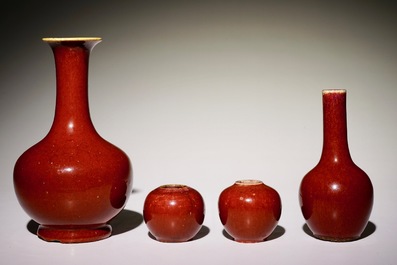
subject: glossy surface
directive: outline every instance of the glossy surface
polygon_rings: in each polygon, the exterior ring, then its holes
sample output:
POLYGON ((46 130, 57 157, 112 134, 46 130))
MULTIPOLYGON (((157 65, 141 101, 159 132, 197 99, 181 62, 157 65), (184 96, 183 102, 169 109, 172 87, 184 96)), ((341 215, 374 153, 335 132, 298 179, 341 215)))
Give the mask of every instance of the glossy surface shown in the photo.
POLYGON ((233 237, 235 241, 245 243, 251 243, 264 241, 273 231, 276 227, 280 218, 282 206, 280 197, 277 191, 257 180, 241 180, 230 186, 221 192, 218 203, 220 219, 227 233, 233 237))
POLYGON ((22 207, 33 220, 40 224, 37 234, 41 238, 48 241, 57 241, 65 243, 86 242, 99 240, 110 236, 112 228, 106 223, 123 209, 131 192, 132 186, 132 171, 129 159, 125 153, 99 136, 91 122, 88 103, 88 63, 90 51, 101 39, 79 38, 70 40, 64 39, 46 39, 52 48, 56 65, 56 74, 57 88, 55 116, 51 129, 45 138, 22 154, 17 161, 14 168, 14 186, 17 197, 22 207))
POLYGON ((185 185, 172 185, 164 185, 157 188, 150 192, 145 199, 143 212, 144 220, 150 232, 158 241, 165 242, 184 242, 193 238, 199 231, 202 226, 204 220, 205 212, 204 202, 202 197, 199 192, 192 188, 185 185))
POLYGON ((373 202, 373 189, 371 181, 365 172, 355 165, 350 156, 347 139, 346 100, 346 90, 325 90, 323 93, 323 108, 324 138, 322 155, 318 165, 313 169, 303 178, 300 188, 300 204, 303 215, 306 220, 308 226, 313 233, 315 237, 325 240, 334 241, 351 241, 359 238, 367 225, 371 213, 373 202))

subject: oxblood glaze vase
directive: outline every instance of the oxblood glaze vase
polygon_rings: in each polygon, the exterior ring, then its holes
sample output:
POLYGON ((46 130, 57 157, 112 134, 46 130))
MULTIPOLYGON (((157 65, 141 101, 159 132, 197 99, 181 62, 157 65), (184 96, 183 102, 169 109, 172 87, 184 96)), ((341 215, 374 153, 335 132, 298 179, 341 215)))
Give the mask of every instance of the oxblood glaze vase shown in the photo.
POLYGON ((17 197, 21 206, 32 219, 40 224, 36 235, 47 241, 56 241, 64 243, 73 243, 94 241, 110 237, 112 229, 108 222, 122 210, 128 200, 132 187, 132 171, 130 161, 126 154, 118 148, 105 140, 96 132, 90 117, 88 101, 88 65, 90 52, 95 45, 100 42, 101 38, 43 38, 49 44, 54 54, 56 73, 56 103, 54 121, 48 134, 39 142, 23 153, 16 162, 14 169, 14 186, 17 197))
POLYGON ((188 186, 180 184, 166 184, 168 185, 163 185, 151 191, 145 199, 143 213, 144 220, 151 234, 160 242, 185 242, 193 238, 198 233, 202 226, 205 215, 205 208, 204 201, 200 193, 196 190, 188 186))
POLYGON ((309 227, 315 237, 323 240, 334 241, 350 241, 358 239, 361 235, 366 227, 372 210, 373 202, 373 187, 368 175, 353 162, 349 152, 347 132, 346 95, 346 90, 323 90, 322 94, 323 102, 323 149, 319 163, 308 173, 304 177, 301 183, 299 196, 300 206, 308 227, 309 227))
POLYGON ((281 216, 282 206, 280 197, 277 191, 258 180, 240 180, 222 191, 219 197, 218 204, 220 219, 226 232, 238 242, 243 243, 255 243, 264 241, 269 237, 276 227, 281 216))

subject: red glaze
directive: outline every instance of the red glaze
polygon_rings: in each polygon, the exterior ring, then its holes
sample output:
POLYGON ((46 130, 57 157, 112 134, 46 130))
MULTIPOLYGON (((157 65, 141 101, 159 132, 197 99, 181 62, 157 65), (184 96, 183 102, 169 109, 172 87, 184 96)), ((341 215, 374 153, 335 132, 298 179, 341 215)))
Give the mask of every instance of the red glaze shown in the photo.
POLYGON ((158 241, 165 242, 184 242, 190 240, 197 234, 201 227, 204 220, 205 210, 203 199, 199 192, 192 188, 185 185, 173 184, 169 184, 158 187, 149 193, 145 199, 143 213, 144 220, 150 232, 158 241))
POLYGON ((373 188, 370 180, 366 173, 353 163, 349 151, 347 137, 346 98, 346 90, 323 90, 323 121, 324 131, 323 148, 321 158, 317 166, 313 169, 303 178, 300 188, 300 204, 303 215, 306 220, 308 226, 316 237, 320 239, 332 241, 351 241, 359 238, 367 225, 373 205, 373 188))
POLYGON ((87 242, 103 239, 111 235, 111 226, 106 223, 119 213, 124 207, 132 189, 132 172, 129 159, 125 153, 99 136, 91 122, 88 103, 88 63, 90 51, 102 39, 98 38, 73 38, 71 39, 44 39, 51 47, 53 51, 56 65, 56 72, 57 90, 55 115, 53 125, 45 138, 22 154, 16 162, 14 170, 14 186, 17 197, 22 207, 33 220, 40 224, 37 234, 41 238, 47 241, 58 241, 64 243, 87 242))
POLYGON ((227 233, 234 238, 235 241, 243 243, 252 243, 264 241, 273 232, 277 225, 281 215, 282 206, 280 197, 277 191, 258 180, 239 180, 232 185, 221 192, 218 203, 220 219, 227 233))

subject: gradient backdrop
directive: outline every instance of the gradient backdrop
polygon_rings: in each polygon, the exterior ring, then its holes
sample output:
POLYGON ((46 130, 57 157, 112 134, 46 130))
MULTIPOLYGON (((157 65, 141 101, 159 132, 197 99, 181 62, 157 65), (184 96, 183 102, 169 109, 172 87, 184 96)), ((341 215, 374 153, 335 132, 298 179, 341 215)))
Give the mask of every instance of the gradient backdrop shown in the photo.
POLYGON ((116 261, 120 264, 184 264, 190 259, 189 264, 239 264, 266 261, 270 264, 375 264, 391 264, 397 257, 393 247, 396 243, 396 177, 397 27, 397 7, 392 1, 91 1, 38 1, 29 3, 2 5, 0 20, 1 43, 0 88, 0 203, 3 218, 0 259, 18 263, 45 264, 50 261, 58 264, 92 262, 102 264, 116 261), (22 152, 45 136, 52 122, 55 99, 55 74, 52 53, 41 37, 65 37, 69 36, 99 36, 104 40, 94 48, 90 61, 90 105, 93 122, 101 135, 124 150, 131 158, 134 169, 134 191, 126 208, 125 216, 140 218, 145 197, 150 190, 165 183, 183 183, 198 189, 205 198, 207 213, 201 238, 185 244, 161 244, 149 238, 144 222, 132 228, 127 217, 119 222, 125 222, 123 232, 104 241, 81 245, 48 244, 36 238, 26 227, 30 219, 19 206, 13 191, 12 178, 13 165, 22 152), (303 231, 304 220, 299 210, 298 191, 300 180, 319 160, 322 142, 322 120, 321 89, 343 88, 348 90, 348 115, 349 143, 353 159, 372 179, 375 190, 375 203, 367 238, 352 243, 334 244, 314 240, 303 231), (283 212, 279 225, 277 238, 260 244, 240 245, 225 238, 217 213, 217 199, 220 192, 236 179, 257 178, 279 191, 283 202, 283 212))

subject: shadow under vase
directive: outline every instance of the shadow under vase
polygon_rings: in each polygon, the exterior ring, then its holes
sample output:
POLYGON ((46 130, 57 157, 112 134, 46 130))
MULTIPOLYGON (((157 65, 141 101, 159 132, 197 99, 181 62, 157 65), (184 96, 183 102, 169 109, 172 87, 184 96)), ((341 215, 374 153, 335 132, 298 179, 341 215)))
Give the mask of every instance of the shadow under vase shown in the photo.
MULTIPOLYGON (((373 234, 376 230, 376 225, 372 222, 369 221, 363 232, 359 238, 353 240, 347 241, 331 241, 334 242, 349 242, 361 240, 373 234)), ((324 240, 315 236, 306 223, 302 226, 302 230, 308 235, 313 238, 324 241, 330 241, 328 240, 324 240)))
MULTIPOLYGON (((274 240, 279 238, 284 235, 286 231, 285 228, 279 225, 276 226, 276 227, 270 235, 265 239, 263 241, 255 242, 256 243, 266 242, 274 240)), ((222 233, 224 237, 232 241, 235 241, 233 237, 229 234, 227 232, 224 228, 222 232, 222 233)))
MULTIPOLYGON (((122 210, 122 211, 111 220, 107 223, 112 227, 112 231, 111 236, 115 236, 132 230, 136 228, 143 223, 143 215, 137 212, 125 209, 122 210)), ((37 236, 37 232, 40 226, 41 225, 33 220, 30 220, 27 225, 27 230, 31 233, 37 236)))

